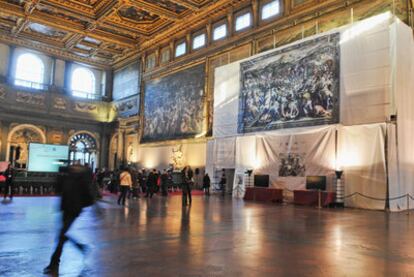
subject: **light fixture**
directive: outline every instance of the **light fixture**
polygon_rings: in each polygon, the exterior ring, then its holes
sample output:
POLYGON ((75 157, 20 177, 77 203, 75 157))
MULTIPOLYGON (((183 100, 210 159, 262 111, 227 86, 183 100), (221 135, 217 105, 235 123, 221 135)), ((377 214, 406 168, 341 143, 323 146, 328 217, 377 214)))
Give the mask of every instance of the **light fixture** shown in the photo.
POLYGON ((344 188, 344 184, 342 180, 343 171, 338 169, 339 170, 335 170, 335 174, 337 178, 336 183, 336 205, 340 207, 344 207, 344 195, 345 191, 344 188))

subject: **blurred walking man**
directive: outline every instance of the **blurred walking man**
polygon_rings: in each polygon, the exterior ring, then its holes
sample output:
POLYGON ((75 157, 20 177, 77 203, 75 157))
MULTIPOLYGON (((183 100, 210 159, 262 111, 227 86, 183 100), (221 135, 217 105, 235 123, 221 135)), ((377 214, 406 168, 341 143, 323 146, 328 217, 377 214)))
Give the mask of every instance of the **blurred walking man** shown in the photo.
POLYGON ((68 240, 75 244, 76 247, 84 253, 86 250, 86 245, 82 244, 67 236, 66 234, 69 229, 81 212, 83 208, 91 205, 95 202, 95 197, 92 186, 92 172, 88 167, 77 164, 67 167, 61 168, 57 185, 57 192, 61 194, 62 225, 59 235, 58 243, 54 252, 51 258, 50 264, 44 269, 44 274, 58 274, 60 259, 64 244, 68 240))

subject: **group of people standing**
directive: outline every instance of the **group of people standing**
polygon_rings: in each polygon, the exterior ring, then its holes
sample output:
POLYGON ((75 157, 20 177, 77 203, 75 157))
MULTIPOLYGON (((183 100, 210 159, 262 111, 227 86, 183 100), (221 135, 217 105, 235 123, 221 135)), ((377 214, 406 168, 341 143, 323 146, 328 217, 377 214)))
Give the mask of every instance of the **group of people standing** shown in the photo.
MULTIPOLYGON (((191 205, 192 201, 192 190, 195 186, 194 176, 198 174, 198 169, 195 173, 188 165, 181 170, 179 185, 176 179, 173 183, 173 171, 165 169, 162 172, 155 169, 148 171, 144 169, 137 172, 137 171, 127 167, 123 167, 118 171, 110 173, 105 172, 105 170, 95 172, 95 178, 98 185, 102 190, 106 188, 112 193, 119 193, 118 204, 121 205, 125 205, 126 199, 131 197, 138 198, 141 192, 146 196, 144 197, 152 198, 154 194, 160 191, 162 196, 168 196, 169 188, 176 187, 176 186, 181 188, 183 199, 183 205, 191 205), (104 179, 109 180, 104 184, 104 179), (104 177, 106 176, 110 176, 110 178, 104 177)), ((205 174, 203 178, 203 190, 206 195, 210 195, 210 189, 211 181, 209 175, 205 174)))

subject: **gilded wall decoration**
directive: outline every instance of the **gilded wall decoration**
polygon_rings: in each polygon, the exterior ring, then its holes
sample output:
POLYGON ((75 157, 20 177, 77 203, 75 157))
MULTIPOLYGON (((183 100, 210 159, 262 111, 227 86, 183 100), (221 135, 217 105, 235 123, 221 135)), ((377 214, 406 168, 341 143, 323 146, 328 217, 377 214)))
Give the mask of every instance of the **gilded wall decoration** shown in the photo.
POLYGON ((28 128, 24 128, 16 130, 11 136, 9 142, 12 145, 19 147, 19 154, 15 157, 15 161, 21 165, 22 165, 27 163, 28 153, 28 148, 30 143, 44 143, 42 135, 37 130, 27 127, 28 128))
POLYGON ((139 106, 138 104, 139 100, 138 98, 134 98, 126 101, 115 103, 114 108, 119 117, 124 117, 122 118, 134 116, 138 114, 139 112, 139 106))
POLYGON ((53 106, 55 109, 62 110, 66 110, 67 108, 67 101, 65 99, 60 97, 56 97, 55 99, 54 97, 54 101, 53 106))
POLYGON ((75 103, 74 106, 74 110, 79 112, 86 113, 97 113, 98 111, 98 106, 96 104, 86 103, 75 103))
POLYGON ((64 137, 64 133, 61 131, 55 130, 53 130, 49 132, 49 135, 50 143, 55 144, 62 144, 64 143, 63 139, 64 137))
POLYGON ((16 95, 16 102, 33 105, 45 105, 45 101, 46 95, 44 94, 33 93, 25 92, 18 91, 16 95))
POLYGON ((5 99, 6 97, 6 93, 7 95, 6 89, 4 87, 0 87, 0 99, 5 99))

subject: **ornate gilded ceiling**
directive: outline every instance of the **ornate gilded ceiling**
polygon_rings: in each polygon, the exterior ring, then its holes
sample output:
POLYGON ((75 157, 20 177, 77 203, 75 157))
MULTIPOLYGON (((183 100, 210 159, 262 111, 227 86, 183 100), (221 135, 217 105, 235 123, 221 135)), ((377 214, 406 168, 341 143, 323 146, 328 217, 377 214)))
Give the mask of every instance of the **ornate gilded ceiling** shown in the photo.
POLYGON ((154 38, 181 30, 180 25, 187 24, 201 18, 205 19, 205 12, 216 7, 231 6, 235 0, 0 0, 0 41, 33 48, 67 59, 72 59, 104 66, 110 66, 122 59, 128 54, 139 51, 142 45, 146 44, 154 38))

